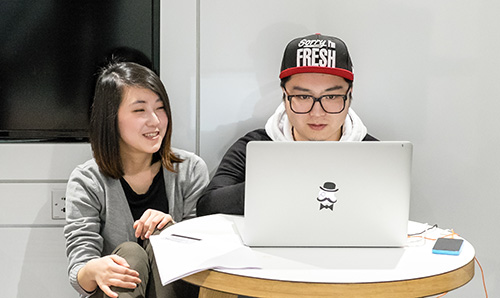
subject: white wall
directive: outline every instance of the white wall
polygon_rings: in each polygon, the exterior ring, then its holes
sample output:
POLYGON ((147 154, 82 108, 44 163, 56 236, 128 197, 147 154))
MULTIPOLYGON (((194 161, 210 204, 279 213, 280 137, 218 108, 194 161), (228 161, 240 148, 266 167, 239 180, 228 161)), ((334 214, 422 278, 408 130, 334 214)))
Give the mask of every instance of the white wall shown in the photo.
MULTIPOLYGON (((354 64, 355 81, 353 107, 366 123, 370 133, 383 140, 408 140, 414 143, 414 162, 411 219, 453 229, 471 242, 484 269, 490 297, 500 296, 500 258, 497 253, 500 248, 500 238, 494 236, 500 220, 497 214, 500 207, 497 185, 500 181, 499 130, 500 85, 495 82, 500 78, 500 20, 497 16, 500 4, 489 0, 398 1, 270 0, 239 1, 229 0, 189 0, 162 2, 162 11, 169 14, 169 19, 162 18, 162 76, 171 97, 175 122, 174 145, 198 152, 213 171, 227 148, 239 137, 249 130, 262 127, 281 99, 278 77, 282 53, 287 42, 295 37, 319 32, 340 37, 348 44, 354 64)), ((478 266, 473 280, 465 286, 448 294, 447 297, 484 297, 480 272, 478 266)))
POLYGON ((4 273, 0 279, 1 296, 22 298, 31 297, 78 297, 77 292, 73 290, 69 283, 67 275, 67 264, 65 252, 65 242, 63 234, 64 219, 53 219, 52 193, 64 196, 67 180, 71 171, 79 164, 91 158, 90 144, 11 144, 1 143, 0 148, 0 232, 3 238, 0 247, 0 267, 4 273))
POLYGON ((198 69, 197 56, 197 13, 196 1, 188 0, 190 1, 162 1, 160 7, 161 7, 160 42, 160 67, 161 77, 169 96, 172 111, 174 111, 172 118, 173 130, 173 145, 193 152, 197 151, 198 129, 198 123, 197 104, 199 100, 197 83, 198 85, 197 74, 198 69))

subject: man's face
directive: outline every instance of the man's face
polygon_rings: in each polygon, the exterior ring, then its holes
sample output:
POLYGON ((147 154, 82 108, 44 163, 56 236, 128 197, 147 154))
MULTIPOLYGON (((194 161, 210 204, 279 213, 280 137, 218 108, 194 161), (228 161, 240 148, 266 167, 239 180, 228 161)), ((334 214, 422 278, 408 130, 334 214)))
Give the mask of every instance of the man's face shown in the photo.
MULTIPOLYGON (((286 112, 294 132, 295 141, 338 141, 342 133, 342 126, 344 123, 350 103, 350 95, 345 104, 345 108, 340 114, 329 114, 324 111, 318 102, 315 103, 313 108, 308 114, 296 114, 291 110, 289 101, 285 99, 286 112)), ((285 86, 287 92, 286 95, 311 95, 317 98, 324 95, 345 95, 350 85, 341 77, 333 75, 317 73, 301 73, 292 75, 285 86)))

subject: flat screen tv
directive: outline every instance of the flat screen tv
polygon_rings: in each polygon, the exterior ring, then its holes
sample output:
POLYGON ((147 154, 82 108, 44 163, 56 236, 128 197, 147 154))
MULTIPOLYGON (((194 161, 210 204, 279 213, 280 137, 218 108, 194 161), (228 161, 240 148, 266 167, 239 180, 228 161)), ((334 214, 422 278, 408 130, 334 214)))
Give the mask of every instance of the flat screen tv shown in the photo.
POLYGON ((111 56, 122 56, 127 60, 145 64, 159 73, 159 46, 160 0, 80 0, 76 1, 60 0, 0 0, 0 142, 19 141, 87 141, 90 112, 97 73, 99 68, 109 61, 111 56))

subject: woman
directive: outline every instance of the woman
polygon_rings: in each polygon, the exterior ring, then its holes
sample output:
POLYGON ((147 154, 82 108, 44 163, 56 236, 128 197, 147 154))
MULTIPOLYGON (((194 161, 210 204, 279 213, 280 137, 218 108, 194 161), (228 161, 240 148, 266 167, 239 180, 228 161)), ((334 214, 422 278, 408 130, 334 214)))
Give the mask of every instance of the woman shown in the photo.
POLYGON ((175 296, 173 289, 175 285, 162 286, 148 239, 153 232, 173 223, 195 216, 195 207, 198 199, 208 182, 208 171, 202 159, 192 153, 171 148, 172 121, 169 100, 163 85, 157 75, 147 68, 131 62, 121 62, 104 68, 97 82, 90 126, 90 139, 94 158, 77 167, 70 176, 66 192, 67 224, 64 229, 67 255, 69 260, 69 277, 71 285, 84 297, 146 297, 168 297, 175 296))

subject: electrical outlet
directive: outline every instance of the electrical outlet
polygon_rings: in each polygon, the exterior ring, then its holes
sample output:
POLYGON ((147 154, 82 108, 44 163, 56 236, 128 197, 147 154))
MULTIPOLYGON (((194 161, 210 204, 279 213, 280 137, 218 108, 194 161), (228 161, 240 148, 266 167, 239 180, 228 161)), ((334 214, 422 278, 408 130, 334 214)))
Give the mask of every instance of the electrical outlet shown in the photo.
POLYGON ((65 201, 66 203, 65 190, 63 189, 55 189, 51 191, 52 195, 52 219, 57 220, 65 219, 66 217, 66 210, 65 201))

